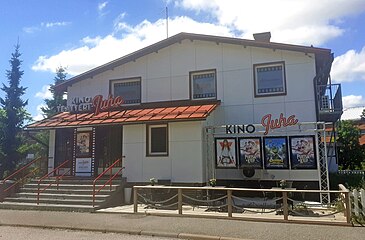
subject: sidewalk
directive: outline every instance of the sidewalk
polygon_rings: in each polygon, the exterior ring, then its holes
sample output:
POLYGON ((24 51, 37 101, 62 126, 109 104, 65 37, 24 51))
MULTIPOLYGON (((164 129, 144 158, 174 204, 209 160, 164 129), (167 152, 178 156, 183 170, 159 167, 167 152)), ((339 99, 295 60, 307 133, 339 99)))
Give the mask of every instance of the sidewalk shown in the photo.
POLYGON ((365 228, 298 224, 255 222, 233 220, 192 217, 166 216, 158 216, 142 214, 142 213, 137 214, 117 213, 113 214, 107 213, 87 213, 65 212, 35 211, 0 210, 0 225, 9 226, 17 226, 66 229, 107 232, 114 232, 155 236, 164 236, 172 238, 193 239, 253 239, 266 240, 299 239, 362 239, 365 234, 365 228))

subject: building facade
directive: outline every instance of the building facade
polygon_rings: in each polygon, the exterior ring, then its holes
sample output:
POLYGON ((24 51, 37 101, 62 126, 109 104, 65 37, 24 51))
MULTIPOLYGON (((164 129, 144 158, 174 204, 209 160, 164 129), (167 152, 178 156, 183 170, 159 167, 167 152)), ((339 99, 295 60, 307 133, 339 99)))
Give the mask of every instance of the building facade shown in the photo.
POLYGON ((149 182, 150 178, 168 180, 175 184, 205 185, 211 177, 226 183, 241 185, 249 181, 277 181, 283 179, 299 182, 314 182, 321 189, 321 164, 328 169, 327 150, 324 135, 324 122, 335 123, 342 114, 341 86, 331 84, 329 74, 333 58, 331 51, 327 49, 270 42, 270 33, 256 34, 254 40, 250 40, 185 33, 181 33, 72 78, 57 86, 55 90, 67 92, 67 106, 60 106, 57 116, 28 125, 27 130, 50 130, 49 170, 70 159, 64 170, 75 176, 96 176, 117 159, 123 157, 123 176, 132 184, 149 182))

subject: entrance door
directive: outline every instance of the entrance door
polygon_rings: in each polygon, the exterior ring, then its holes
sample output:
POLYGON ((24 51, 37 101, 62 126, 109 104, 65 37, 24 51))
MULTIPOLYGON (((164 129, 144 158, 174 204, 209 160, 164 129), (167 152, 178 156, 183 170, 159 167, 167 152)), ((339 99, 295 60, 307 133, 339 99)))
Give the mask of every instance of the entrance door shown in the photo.
MULTIPOLYGON (((106 169, 115 161, 121 158, 122 154, 122 126, 118 125, 113 125, 111 126, 101 126, 96 128, 96 146, 95 150, 96 154, 96 159, 95 163, 98 170, 98 174, 102 173, 106 169)), ((122 166, 117 166, 120 167, 122 166)))
POLYGON ((63 129, 57 129, 56 131, 55 148, 55 154, 54 169, 65 161, 69 159, 69 163, 64 166, 65 167, 60 170, 60 174, 62 174, 66 171, 69 172, 65 175, 71 175, 71 171, 73 156, 73 148, 74 138, 73 133, 74 135, 74 129, 70 128, 67 128, 63 129))

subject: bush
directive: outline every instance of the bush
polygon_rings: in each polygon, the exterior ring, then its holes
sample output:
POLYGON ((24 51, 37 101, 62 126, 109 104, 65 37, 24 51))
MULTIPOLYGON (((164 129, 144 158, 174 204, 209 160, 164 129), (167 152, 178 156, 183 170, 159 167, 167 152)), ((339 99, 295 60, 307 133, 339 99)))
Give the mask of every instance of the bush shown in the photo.
POLYGON ((360 174, 343 174, 335 173, 331 173, 329 174, 330 184, 330 189, 333 190, 338 190, 338 186, 339 184, 343 184, 346 188, 350 189, 359 188, 364 188, 365 190, 365 183, 364 176, 360 174))

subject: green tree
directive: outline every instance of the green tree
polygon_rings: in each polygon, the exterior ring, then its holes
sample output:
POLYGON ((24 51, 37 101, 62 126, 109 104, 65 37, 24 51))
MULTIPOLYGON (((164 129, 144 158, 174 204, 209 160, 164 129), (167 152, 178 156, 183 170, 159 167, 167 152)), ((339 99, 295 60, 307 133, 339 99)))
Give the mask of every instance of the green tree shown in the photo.
POLYGON ((352 121, 341 121, 338 130, 338 141, 339 145, 338 149, 339 165, 344 169, 350 169, 352 170, 357 169, 361 169, 362 165, 362 161, 364 161, 365 156, 364 151, 359 142, 360 133, 360 129, 351 122, 352 121))
POLYGON ((365 120, 365 109, 363 109, 362 113, 360 117, 361 117, 361 119, 365 120))
POLYGON ((26 88, 21 86, 20 85, 20 81, 24 72, 20 68, 22 62, 20 59, 21 54, 19 51, 20 45, 17 44, 10 60, 11 69, 6 71, 6 76, 8 80, 8 87, 3 83, 1 90, 5 92, 5 98, 0 98, 0 103, 3 111, 2 132, 2 137, 1 146, 4 157, 0 169, 0 177, 3 176, 4 171, 13 171, 17 163, 21 157, 19 150, 22 144, 21 131, 25 121, 29 119, 29 115, 25 109, 27 102, 21 99, 21 96, 24 95, 26 88))
POLYGON ((57 112, 57 106, 62 105, 66 105, 66 101, 63 97, 65 93, 66 92, 59 92, 55 91, 55 86, 65 81, 66 81, 67 73, 65 68, 61 66, 56 69, 56 75, 54 79, 54 84, 50 84, 50 90, 52 94, 52 99, 45 99, 46 106, 41 108, 42 111, 44 116, 48 118, 56 114, 57 112))
MULTIPOLYGON (((5 158, 4 157, 4 153, 2 149, 1 143, 3 143, 4 139, 4 131, 1 130, 0 133, 0 168, 2 168, 2 164, 5 158)), ((5 111, 2 109, 0 109, 0 129, 4 129, 5 115, 5 111)), ((1 176, 0 174, 0 178, 1 180, 1 176)))

